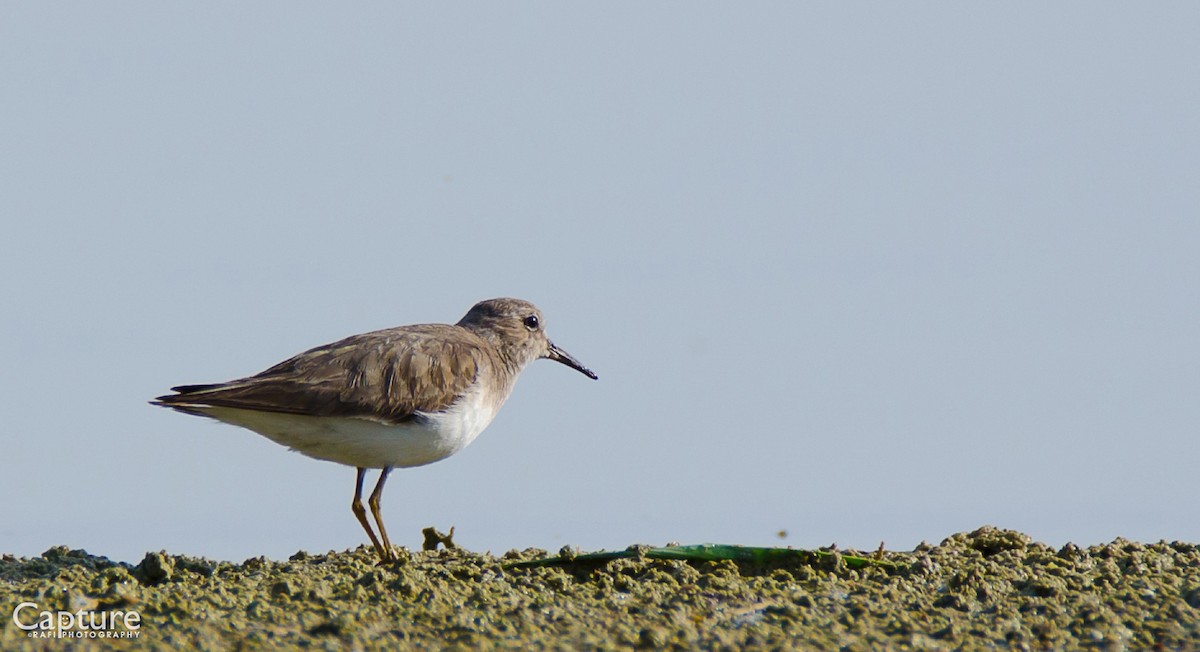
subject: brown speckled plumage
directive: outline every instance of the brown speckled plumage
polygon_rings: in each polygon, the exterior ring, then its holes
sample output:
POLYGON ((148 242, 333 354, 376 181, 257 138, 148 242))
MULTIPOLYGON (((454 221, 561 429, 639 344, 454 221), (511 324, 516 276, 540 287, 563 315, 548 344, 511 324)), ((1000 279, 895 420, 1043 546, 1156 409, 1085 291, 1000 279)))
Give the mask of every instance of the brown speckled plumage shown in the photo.
POLYGON ((379 496, 388 473, 395 466, 415 466, 445 458, 470 442, 489 422, 506 399, 523 367, 537 358, 548 358, 572 367, 593 379, 597 376, 551 342, 545 335, 542 315, 534 305, 521 300, 503 298, 479 302, 456 324, 418 324, 364 333, 303 352, 257 374, 224 383, 176 386, 173 394, 158 397, 151 403, 245 427, 312 457, 347 463, 359 468, 352 509, 384 560, 391 559, 391 548, 378 513, 379 496), (384 470, 369 502, 382 536, 381 544, 367 523, 361 501, 362 480, 366 467, 384 470))

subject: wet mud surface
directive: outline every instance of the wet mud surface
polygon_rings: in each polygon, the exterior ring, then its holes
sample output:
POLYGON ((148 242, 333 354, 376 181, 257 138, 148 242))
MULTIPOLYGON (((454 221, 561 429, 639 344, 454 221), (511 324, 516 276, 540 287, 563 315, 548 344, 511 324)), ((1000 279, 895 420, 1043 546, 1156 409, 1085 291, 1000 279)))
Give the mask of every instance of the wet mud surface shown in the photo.
POLYGON ((254 558, 238 564, 151 552, 137 565, 122 564, 59 546, 34 559, 2 557, 0 572, 0 649, 258 649, 262 648, 373 649, 727 649, 764 648, 869 650, 874 649, 1200 649, 1200 546, 1188 543, 1138 543, 1121 539, 1099 546, 1051 548, 1015 531, 984 528, 908 552, 861 553, 865 557, 889 563, 853 568, 839 555, 760 561, 694 561, 635 557, 601 562, 576 560, 540 567, 517 567, 512 564, 557 555, 534 549, 497 556, 458 550, 399 552, 399 561, 381 567, 369 548, 330 554, 298 553, 286 563, 254 558), (61 624, 64 612, 77 621, 64 639, 42 637, 61 624), (80 637, 79 621, 90 617, 104 635, 80 637))

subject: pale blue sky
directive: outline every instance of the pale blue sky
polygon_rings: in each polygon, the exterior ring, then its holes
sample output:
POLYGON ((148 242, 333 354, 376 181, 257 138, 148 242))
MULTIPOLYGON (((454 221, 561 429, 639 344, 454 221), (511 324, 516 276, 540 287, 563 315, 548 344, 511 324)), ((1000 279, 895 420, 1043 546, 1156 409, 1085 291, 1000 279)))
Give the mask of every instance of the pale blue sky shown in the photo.
POLYGON ((150 549, 236 560, 357 546, 366 540, 349 510, 354 470, 294 454, 252 433, 146 404, 173 384, 229 380, 348 334, 412 322, 455 321, 479 298, 528 298, 544 309, 551 338, 601 375, 596 383, 549 361, 531 366, 498 419, 470 448, 442 463, 392 474, 383 505, 394 542, 417 547, 421 526, 457 527, 457 540, 475 550, 576 545, 589 549, 671 541, 906 548, 985 524, 1019 529, 1050 543, 1199 538, 1200 399, 1200 6, 1193 3, 916 4, 840 3, 361 3, 26 3, 0 4, 0 298, 0 390, 3 394, 0 552, 31 556, 59 543, 134 562, 150 549))

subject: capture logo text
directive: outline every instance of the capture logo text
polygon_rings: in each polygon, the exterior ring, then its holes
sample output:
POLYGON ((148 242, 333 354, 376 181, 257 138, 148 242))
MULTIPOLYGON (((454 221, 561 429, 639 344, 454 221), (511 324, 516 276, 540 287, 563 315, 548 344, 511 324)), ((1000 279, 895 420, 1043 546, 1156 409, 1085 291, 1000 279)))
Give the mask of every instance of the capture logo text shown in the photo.
POLYGON ((22 602, 14 609, 12 617, 14 624, 19 628, 28 632, 27 636, 31 638, 136 638, 140 637, 141 617, 137 611, 106 610, 100 611, 81 609, 74 612, 41 610, 35 602, 22 602))

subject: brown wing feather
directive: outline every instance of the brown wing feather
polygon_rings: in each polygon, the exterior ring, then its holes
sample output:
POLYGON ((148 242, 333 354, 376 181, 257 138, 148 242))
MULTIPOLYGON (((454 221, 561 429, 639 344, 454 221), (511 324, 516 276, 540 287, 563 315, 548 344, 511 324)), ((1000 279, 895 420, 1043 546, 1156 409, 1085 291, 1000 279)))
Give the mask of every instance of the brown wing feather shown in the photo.
POLYGON ((199 405, 236 408, 317 416, 343 416, 372 418, 390 422, 400 422, 411 418, 416 411, 431 412, 444 409, 474 381, 480 367, 490 363, 485 359, 486 344, 475 335, 459 327, 439 324, 402 327, 358 335, 304 352, 253 376, 221 384, 180 386, 172 389, 180 393, 157 398, 158 403, 186 411, 186 407, 199 405))

